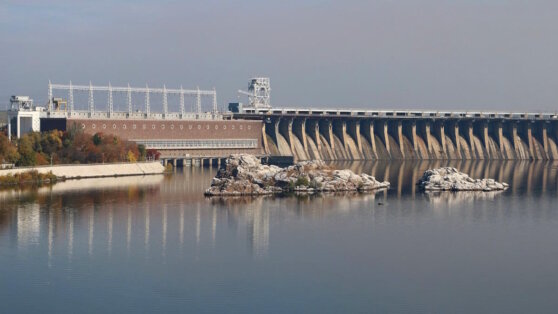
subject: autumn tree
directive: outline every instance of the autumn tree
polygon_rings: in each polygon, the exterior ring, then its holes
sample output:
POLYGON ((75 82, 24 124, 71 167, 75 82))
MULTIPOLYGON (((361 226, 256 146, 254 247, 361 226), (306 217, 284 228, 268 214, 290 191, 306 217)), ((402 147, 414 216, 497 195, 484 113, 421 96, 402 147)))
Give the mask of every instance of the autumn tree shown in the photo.
POLYGON ((0 162, 15 163, 16 163, 19 158, 19 154, 17 149, 9 140, 7 136, 2 133, 0 133, 0 162))
MULTIPOLYGON (((137 145, 136 143, 121 139, 113 135, 106 135, 99 133, 92 135, 84 133, 80 130, 75 128, 71 128, 65 132, 55 130, 42 133, 34 132, 28 133, 22 136, 17 142, 17 146, 10 142, 5 135, 0 134, 0 161, 13 162, 18 166, 23 166, 44 165, 52 163, 64 163, 68 164, 75 163, 127 162, 135 162, 138 160, 144 160, 149 153, 143 145, 137 145)), ((150 154, 158 153, 155 151, 150 154)))
POLYGON ((18 144, 18 148, 19 158, 16 162, 16 166, 34 166, 36 163, 36 153, 34 149, 34 145, 33 138, 27 134, 19 139, 18 144))

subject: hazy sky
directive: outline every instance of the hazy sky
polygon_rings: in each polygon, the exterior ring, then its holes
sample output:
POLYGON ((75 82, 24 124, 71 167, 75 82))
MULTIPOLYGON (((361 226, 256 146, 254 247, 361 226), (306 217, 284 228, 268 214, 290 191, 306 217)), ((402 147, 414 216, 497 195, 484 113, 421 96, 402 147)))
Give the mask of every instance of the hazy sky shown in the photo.
POLYGON ((530 0, 430 0, 258 1, 162 1, 0 0, 0 104, 7 103, 11 94, 31 95, 39 103, 46 103, 48 79, 61 83, 87 84, 91 80, 94 84, 135 85, 185 87, 217 88, 219 105, 238 99, 236 90, 245 88, 251 76, 270 76, 272 85, 272 102, 275 106, 363 108, 389 108, 531 110, 558 110, 558 1, 530 0))

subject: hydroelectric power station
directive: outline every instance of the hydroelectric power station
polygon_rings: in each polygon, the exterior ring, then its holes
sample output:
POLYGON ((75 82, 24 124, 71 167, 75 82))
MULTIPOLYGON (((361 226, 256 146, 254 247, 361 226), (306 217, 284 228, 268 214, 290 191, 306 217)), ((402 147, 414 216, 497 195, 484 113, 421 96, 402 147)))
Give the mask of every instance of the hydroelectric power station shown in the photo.
POLYGON ((62 84, 48 84, 48 102, 46 107, 35 107, 29 98, 13 95, 8 113, 9 136, 17 136, 30 131, 65 130, 76 128, 91 134, 99 132, 116 135, 160 151, 163 159, 179 165, 203 160, 217 160, 233 153, 249 153, 261 156, 273 156, 292 157, 296 160, 320 159, 327 160, 433 159, 512 159, 558 160, 558 113, 530 113, 434 111, 300 109, 280 109, 271 107, 269 78, 252 78, 247 91, 238 91, 249 98, 247 104, 229 103, 229 111, 218 110, 216 90, 153 88, 147 87, 126 87, 62 84), (87 107, 78 109, 74 95, 80 93, 85 94, 87 107), (95 96, 101 94, 106 100, 105 110, 96 107, 95 96), (162 112, 151 111, 153 100, 161 100, 162 112), (125 109, 118 109, 114 95, 120 95, 125 109))

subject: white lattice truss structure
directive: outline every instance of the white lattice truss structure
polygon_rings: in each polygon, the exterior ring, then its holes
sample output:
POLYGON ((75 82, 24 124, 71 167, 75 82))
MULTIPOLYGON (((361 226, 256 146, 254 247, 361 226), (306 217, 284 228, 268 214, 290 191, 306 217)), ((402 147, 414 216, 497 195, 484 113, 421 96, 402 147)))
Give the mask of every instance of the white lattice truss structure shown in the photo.
POLYGON ((248 91, 239 90, 238 93, 248 96, 249 100, 249 108, 260 109, 271 109, 270 98, 270 94, 271 90, 270 85, 270 79, 266 77, 251 78, 248 88, 248 91))
POLYGON ((104 86, 88 85, 73 85, 71 80, 69 84, 54 84, 49 81, 48 88, 48 98, 47 111, 49 115, 56 116, 62 115, 71 116, 82 116, 95 117, 104 116, 108 118, 117 118, 141 116, 145 118, 216 118, 220 117, 217 105, 217 97, 215 89, 211 90, 191 89, 168 89, 164 84, 162 88, 138 87, 131 87, 129 84, 125 87, 118 87, 110 85, 104 86), (64 112, 55 110, 53 101, 54 97, 54 90, 61 90, 67 92, 68 102, 67 107, 64 112), (88 110, 76 110, 74 104, 74 92, 83 92, 88 93, 88 110), (113 93, 122 93, 126 95, 127 111, 120 111, 118 112, 114 110, 113 93), (103 92, 107 93, 107 110, 101 111, 97 111, 95 107, 94 96, 95 92, 103 92), (150 101, 153 95, 161 96, 163 107, 162 113, 152 113, 150 101), (168 95, 179 95, 180 112, 169 112, 168 107, 168 95), (142 94, 144 99, 144 111, 133 111, 132 94, 142 94), (196 101, 196 112, 186 111, 185 104, 185 97, 194 97, 196 101), (212 112, 202 112, 202 98, 209 98, 212 102, 212 112))

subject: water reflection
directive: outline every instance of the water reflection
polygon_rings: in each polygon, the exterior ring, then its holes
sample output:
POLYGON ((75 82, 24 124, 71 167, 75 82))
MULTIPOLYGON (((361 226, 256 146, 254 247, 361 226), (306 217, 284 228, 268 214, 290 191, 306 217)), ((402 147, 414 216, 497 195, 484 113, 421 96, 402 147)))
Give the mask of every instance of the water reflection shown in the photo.
POLYGON ((529 194, 537 191, 558 190, 557 180, 558 176, 558 162, 554 161, 484 161, 462 160, 433 160, 429 161, 405 161, 346 163, 333 163, 338 168, 348 168, 357 173, 365 173, 370 174, 381 180, 391 181, 391 190, 396 191, 398 198, 405 193, 409 193, 414 196, 417 192, 415 184, 425 170, 447 166, 454 167, 474 178, 490 178, 509 183, 511 191, 515 194, 520 192, 529 194))
POLYGON ((112 252, 112 247, 113 227, 113 209, 111 204, 109 204, 108 221, 108 227, 107 225, 108 233, 108 245, 107 243, 108 251, 108 255, 110 256, 112 252))
POLYGON ((482 200, 493 200, 499 195, 503 193, 503 191, 491 191, 487 192, 479 191, 464 191, 460 192, 446 191, 425 191, 424 193, 427 197, 430 202, 439 205, 445 205, 450 206, 465 202, 472 202, 482 200))
POLYGON ((95 214, 94 216, 95 211, 93 210, 91 210, 89 214, 89 223, 88 228, 89 226, 88 243, 88 252, 90 256, 93 254, 93 248, 94 228, 94 224, 95 214))
POLYGON ((40 210, 38 204, 29 204, 26 206, 19 207, 16 213, 17 217, 17 238, 18 248, 23 249, 29 245, 36 244, 39 242, 40 230, 40 210))
POLYGON ((259 257, 264 256, 267 252, 269 244, 269 227, 270 217, 269 208, 256 207, 252 209, 251 213, 249 214, 248 231, 250 243, 251 244, 250 248, 254 255, 259 257))
MULTIPOLYGON (((69 210, 68 221, 69 219, 68 228, 68 258, 71 262, 72 259, 73 253, 74 231, 74 214, 73 210, 69 210)), ((112 227, 111 225, 111 229, 112 231, 112 227)))
POLYGON ((167 204, 165 204, 163 205, 162 216, 162 246, 163 256, 166 257, 167 234, 167 204))
POLYGON ((129 254, 131 241, 132 227, 132 211, 131 206, 128 206, 127 211, 127 223, 126 242, 126 249, 128 254, 129 254))
POLYGON ((149 249, 150 233, 150 208, 149 204, 145 204, 144 214, 145 218, 145 222, 144 241, 144 245, 146 253, 148 253, 149 249))
POLYGON ((53 228, 53 222, 54 216, 50 214, 48 216, 48 264, 49 268, 52 267, 52 260, 53 242, 53 235, 54 237, 53 228))
POLYGON ((358 173, 367 173, 392 183, 391 189, 369 193, 329 194, 309 196, 273 196, 248 198, 206 198, 201 194, 214 174, 216 169, 187 169, 172 176, 67 181, 53 186, 27 190, 7 190, 0 192, 0 240, 14 243, 21 252, 33 246, 45 246, 47 264, 52 268, 57 250, 65 250, 69 264, 77 258, 103 256, 109 257, 124 250, 129 258, 135 258, 140 252, 148 259, 160 257, 166 260, 169 255, 178 253, 197 257, 232 241, 245 241, 247 252, 258 259, 268 257, 273 237, 273 221, 325 219, 330 215, 350 215, 356 212, 379 223, 391 217, 420 217, 424 215, 450 215, 452 207, 469 202, 475 203, 475 208, 461 213, 463 220, 478 220, 517 215, 531 219, 554 217, 556 213, 550 209, 557 193, 558 166, 554 162, 521 162, 425 161, 421 162, 361 163, 337 164, 338 167, 349 168, 358 173), (426 193, 417 190, 415 183, 425 170, 446 165, 453 166, 475 178, 491 177, 511 184, 510 189, 502 192, 426 193), (543 209, 526 212, 509 204, 525 202, 535 195, 547 195, 551 197, 536 199, 543 209), (426 200, 432 207, 417 206, 417 201, 426 200))

